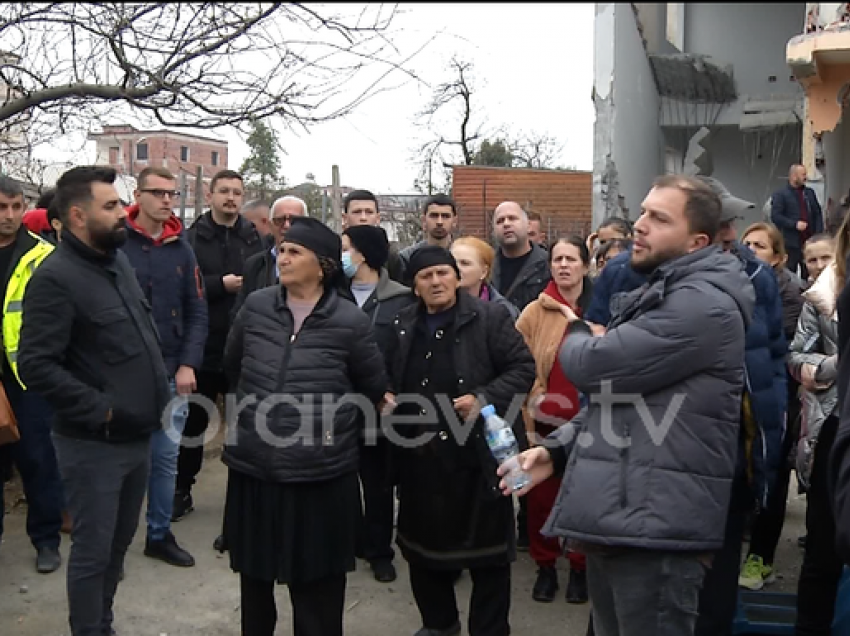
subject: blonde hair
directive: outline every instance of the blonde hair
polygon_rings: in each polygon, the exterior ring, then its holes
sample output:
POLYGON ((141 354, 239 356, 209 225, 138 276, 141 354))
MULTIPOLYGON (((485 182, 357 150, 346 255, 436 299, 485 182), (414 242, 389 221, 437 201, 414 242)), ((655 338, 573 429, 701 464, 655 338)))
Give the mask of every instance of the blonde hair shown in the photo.
POLYGON ((778 263, 773 267, 778 268, 783 267, 787 259, 787 252, 781 232, 774 224, 765 222, 759 222, 751 225, 743 232, 741 240, 745 239, 748 234, 758 231, 762 231, 766 233, 771 244, 772 251, 779 257, 778 263))
POLYGON ((486 266, 488 270, 484 280, 489 283, 491 278, 495 257, 495 250, 486 242, 476 237, 467 236, 459 238, 452 242, 452 246, 467 246, 472 248, 476 253, 481 263, 486 266))

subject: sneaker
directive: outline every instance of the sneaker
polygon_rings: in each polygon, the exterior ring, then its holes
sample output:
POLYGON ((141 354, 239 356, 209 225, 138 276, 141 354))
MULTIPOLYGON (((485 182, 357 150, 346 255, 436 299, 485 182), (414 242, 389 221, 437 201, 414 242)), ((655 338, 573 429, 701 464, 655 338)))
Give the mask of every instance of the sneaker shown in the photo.
POLYGON ((766 583, 772 583, 775 579, 772 565, 765 565, 761 556, 750 554, 744 564, 743 564, 739 578, 739 586, 749 590, 756 591, 761 590, 766 583))
POLYGON ((389 583, 395 581, 397 577, 397 572, 391 560, 385 559, 380 559, 372 562, 371 566, 376 580, 383 583, 389 583))
POLYGON ((175 492, 173 506, 171 521, 176 522, 181 520, 194 510, 192 497, 190 491, 183 491, 179 490, 175 492))
POLYGON ((145 556, 158 559, 172 565, 180 567, 191 567, 195 565, 194 558, 185 550, 178 545, 173 534, 168 532, 164 539, 156 541, 147 540, 144 551, 145 556))
POLYGON ((36 568, 38 573, 45 574, 51 573, 59 569, 61 565, 61 556, 58 548, 47 546, 43 546, 37 549, 36 568))
POLYGON ((583 604, 589 602, 587 584, 586 571, 578 571, 570 569, 568 584, 566 591, 566 602, 572 604, 583 604))
POLYGON ((548 603, 553 602, 559 586, 556 567, 547 566, 539 568, 537 578, 532 593, 532 597, 535 601, 548 603))

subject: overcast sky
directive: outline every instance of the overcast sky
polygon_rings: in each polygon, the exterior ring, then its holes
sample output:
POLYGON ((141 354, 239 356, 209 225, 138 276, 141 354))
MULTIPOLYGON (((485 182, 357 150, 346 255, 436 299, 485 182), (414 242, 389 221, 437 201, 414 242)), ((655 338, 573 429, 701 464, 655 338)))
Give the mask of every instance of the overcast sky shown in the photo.
MULTIPOLYGON (((489 125, 505 124, 511 130, 547 132, 565 145, 557 164, 592 170, 592 135, 594 112, 591 96, 593 80, 593 4, 451 4, 401 4, 406 13, 398 17, 393 27, 405 29, 404 42, 412 45, 433 40, 410 64, 417 74, 433 86, 451 77, 446 64, 457 53, 475 64, 475 78, 480 90, 474 97, 489 125)), ((320 184, 330 184, 333 163, 339 164, 342 184, 387 193, 410 193, 419 170, 412 157, 427 133, 414 126, 415 115, 428 101, 432 89, 412 80, 402 87, 373 97, 348 118, 323 124, 297 136, 281 129, 281 142, 288 153, 282 157, 282 171, 289 184, 302 183, 307 173, 313 173, 320 184)), ((237 133, 223 130, 218 133, 229 141, 229 167, 238 168, 249 150, 237 133)), ((389 83, 398 84, 403 78, 399 76, 389 83)))
MULTIPOLYGON (((564 146, 554 164, 591 170, 594 111, 591 97, 593 80, 593 4, 464 4, 446 3, 442 4, 400 4, 401 12, 391 24, 392 38, 403 56, 427 45, 407 66, 422 80, 416 81, 396 71, 380 87, 399 87, 376 95, 347 117, 314 126, 307 133, 275 125, 286 153, 281 158, 282 173, 289 185, 301 183, 310 172, 322 186, 331 183, 332 165, 339 164, 342 185, 369 189, 384 194, 412 193, 420 164, 416 159, 416 149, 434 133, 415 125, 416 115, 429 102, 434 87, 455 77, 448 64, 454 55, 473 64, 473 123, 486 122, 485 131, 503 127, 510 132, 550 134, 564 146)), ((67 159, 75 163, 94 160, 94 144, 78 136, 55 140, 37 152, 45 160, 67 159)), ((229 143, 229 168, 239 169, 249 150, 237 131, 225 129, 197 132, 226 139, 229 143)), ((444 126, 452 115, 447 111, 443 120, 434 123, 446 135, 454 134, 458 126, 444 126)), ((104 123, 119 123, 117 109, 112 109, 104 123)), ((346 5, 343 14, 359 10, 359 5, 346 5)))

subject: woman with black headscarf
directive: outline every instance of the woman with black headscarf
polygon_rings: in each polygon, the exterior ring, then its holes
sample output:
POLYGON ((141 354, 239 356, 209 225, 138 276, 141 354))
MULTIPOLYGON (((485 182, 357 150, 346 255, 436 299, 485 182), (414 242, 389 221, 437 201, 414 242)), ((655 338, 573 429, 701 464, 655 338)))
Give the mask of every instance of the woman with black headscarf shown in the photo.
POLYGON ((237 393, 238 413, 227 415, 231 426, 222 459, 229 469, 224 528, 232 569, 241 575, 242 636, 273 636, 277 617, 273 583, 288 584, 292 606, 295 636, 341 636, 346 574, 354 569, 355 538, 359 512, 358 445, 363 418, 357 413, 360 407, 372 412, 387 390, 385 366, 367 316, 354 304, 339 295, 336 286, 342 286, 340 238, 322 223, 309 217, 295 218, 278 253, 280 285, 250 293, 236 317, 225 349, 225 370, 237 393), (357 393, 361 405, 351 399, 357 393))

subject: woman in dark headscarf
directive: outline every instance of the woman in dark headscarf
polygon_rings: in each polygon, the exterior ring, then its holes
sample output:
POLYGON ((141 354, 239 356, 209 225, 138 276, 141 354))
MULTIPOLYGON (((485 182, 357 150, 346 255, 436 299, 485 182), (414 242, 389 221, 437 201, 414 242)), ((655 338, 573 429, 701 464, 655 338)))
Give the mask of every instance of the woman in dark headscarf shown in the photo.
POLYGON ((236 390, 239 409, 225 445, 223 461, 229 468, 224 530, 233 570, 241 575, 242 636, 273 636, 277 617, 273 583, 288 584, 292 605, 295 636, 341 636, 346 574, 354 569, 355 537, 359 511, 358 446, 362 421, 356 404, 340 402, 356 393, 367 412, 383 398, 387 385, 386 369, 367 316, 353 303, 339 296, 341 248, 340 238, 318 220, 304 217, 294 219, 278 254, 280 285, 250 293, 235 319, 225 349, 225 371, 236 390))

